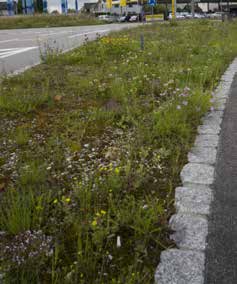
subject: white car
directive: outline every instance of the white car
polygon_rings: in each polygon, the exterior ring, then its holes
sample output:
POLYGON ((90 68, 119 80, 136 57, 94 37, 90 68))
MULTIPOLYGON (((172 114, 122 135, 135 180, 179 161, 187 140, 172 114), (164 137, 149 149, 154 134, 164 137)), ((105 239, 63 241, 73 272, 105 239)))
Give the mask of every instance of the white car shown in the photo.
POLYGON ((126 16, 123 16, 118 18, 118 22, 125 22, 126 20, 126 16))
POLYGON ((222 18, 222 14, 224 13, 220 12, 214 12, 216 13, 209 14, 209 18, 214 19, 221 19, 222 18))
POLYGON ((176 18, 179 19, 185 19, 185 16, 181 13, 176 13, 176 18))
POLYGON ((130 17, 129 22, 136 22, 138 19, 136 15, 134 15, 130 17))
POLYGON ((97 18, 100 20, 101 20, 111 23, 114 21, 114 17, 107 15, 101 15, 97 18))

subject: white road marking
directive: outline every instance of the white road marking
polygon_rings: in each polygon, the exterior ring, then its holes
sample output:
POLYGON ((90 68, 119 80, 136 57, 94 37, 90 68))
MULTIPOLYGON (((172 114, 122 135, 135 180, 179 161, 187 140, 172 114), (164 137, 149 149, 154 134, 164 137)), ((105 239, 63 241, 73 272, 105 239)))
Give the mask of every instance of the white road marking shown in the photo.
POLYGON ((16 54, 22 53, 30 50, 38 48, 37 46, 33 46, 35 47, 20 48, 16 48, 4 49, 0 49, 0 57, 1 59, 12 56, 16 54))
POLYGON ((43 32, 40 34, 38 35, 43 36, 47 36, 56 35, 68 33, 67 31, 62 31, 60 32, 51 32, 47 33, 43 32))
POLYGON ((85 35, 91 34, 95 33, 93 34, 98 33, 99 34, 100 33, 104 33, 109 31, 109 29, 105 29, 107 30, 101 30, 89 32, 84 32, 79 34, 75 34, 68 37, 71 38, 73 38, 85 35))
POLYGON ((0 41, 0 43, 10 42, 19 40, 17 39, 11 39, 7 40, 4 40, 0 41))

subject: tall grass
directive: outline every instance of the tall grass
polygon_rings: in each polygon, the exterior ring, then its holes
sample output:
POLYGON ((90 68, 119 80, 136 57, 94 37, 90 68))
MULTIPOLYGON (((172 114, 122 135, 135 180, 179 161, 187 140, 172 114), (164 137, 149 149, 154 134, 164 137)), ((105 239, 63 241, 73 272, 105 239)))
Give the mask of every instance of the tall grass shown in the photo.
POLYGON ((5 17, 1 17, 0 20, 0 29, 11 29, 34 28, 43 28, 54 27, 73 26, 94 25, 103 24, 103 22, 95 18, 96 17, 81 14, 77 15, 42 15, 38 14, 40 15, 29 16, 29 15, 25 16, 5 17))

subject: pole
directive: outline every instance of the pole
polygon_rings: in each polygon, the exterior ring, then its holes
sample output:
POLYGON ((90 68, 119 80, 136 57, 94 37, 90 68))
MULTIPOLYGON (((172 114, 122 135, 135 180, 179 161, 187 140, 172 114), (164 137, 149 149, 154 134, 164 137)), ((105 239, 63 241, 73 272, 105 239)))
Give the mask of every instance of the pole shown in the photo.
POLYGON ((26 14, 26 5, 25 0, 22 0, 22 10, 23 14, 26 14))
POLYGON ((43 13, 47 13, 47 0, 43 0, 43 13))
POLYGON ((191 10, 192 18, 194 18, 195 14, 195 9, 194 5, 194 3, 195 5, 194 0, 191 0, 191 10))
POLYGON ((172 0, 172 19, 175 19, 176 17, 176 0, 172 0))
POLYGON ((11 16, 13 15, 13 4, 14 6, 13 0, 7 0, 7 5, 8 15, 11 16))

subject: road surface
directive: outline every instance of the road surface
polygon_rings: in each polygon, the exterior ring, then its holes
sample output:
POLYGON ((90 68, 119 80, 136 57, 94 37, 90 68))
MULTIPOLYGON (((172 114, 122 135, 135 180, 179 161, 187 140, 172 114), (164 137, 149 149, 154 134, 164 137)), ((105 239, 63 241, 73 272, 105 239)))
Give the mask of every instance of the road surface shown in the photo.
POLYGON ((137 26, 138 23, 130 24, 132 23, 125 23, 121 24, 112 24, 92 26, 67 27, 51 28, 20 29, 10 30, 0 30, 0 74, 18 73, 40 63, 40 56, 45 53, 46 50, 52 49, 63 51, 69 50, 79 46, 84 42, 86 36, 90 41, 96 38, 98 34, 105 35, 112 31, 116 31, 137 26))

